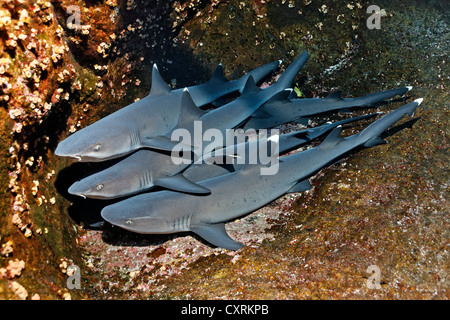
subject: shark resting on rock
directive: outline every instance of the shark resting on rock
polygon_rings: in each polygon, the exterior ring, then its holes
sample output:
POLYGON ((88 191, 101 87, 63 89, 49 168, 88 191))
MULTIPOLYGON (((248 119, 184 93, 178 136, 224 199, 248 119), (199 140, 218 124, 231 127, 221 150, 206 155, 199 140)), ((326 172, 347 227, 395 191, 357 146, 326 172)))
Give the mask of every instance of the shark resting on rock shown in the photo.
MULTIPOLYGON (((192 98, 188 89, 184 89, 181 100, 180 121, 177 127, 170 131, 166 135, 148 139, 147 146, 157 149, 162 149, 162 151, 147 149, 142 149, 120 161, 111 167, 76 182, 68 189, 69 193, 85 197, 106 199, 115 198, 132 194, 157 186, 189 193, 209 193, 209 190, 186 179, 180 172, 190 166, 189 162, 174 162, 171 154, 163 151, 171 151, 178 142, 171 140, 170 135, 177 128, 184 127, 191 132, 194 130, 192 123, 197 120, 202 122, 203 129, 212 128, 224 132, 229 128, 235 127, 247 118, 259 107, 274 95, 284 91, 292 82, 309 57, 305 51, 288 67, 275 84, 263 90, 256 87, 252 76, 249 77, 240 97, 227 104, 208 112, 199 109, 192 98)), ((195 151, 199 153, 204 149, 202 145, 195 151)))
POLYGON ((326 113, 331 112, 355 109, 367 107, 371 107, 384 100, 389 99, 397 95, 402 96, 413 87, 408 86, 369 94, 361 97, 351 98, 341 98, 341 91, 336 91, 324 98, 310 98, 294 99, 290 97, 287 99, 280 94, 273 97, 260 108, 249 118, 240 127, 245 130, 252 128, 272 128, 285 123, 294 121, 302 124, 307 125, 310 117, 326 113))
POLYGON ((254 211, 287 193, 300 192, 309 190, 311 186, 308 179, 322 168, 335 161, 356 148, 361 147, 370 147, 387 142, 379 136, 387 129, 402 118, 406 114, 413 116, 416 109, 423 99, 417 99, 380 118, 358 133, 344 138, 341 134, 342 130, 341 126, 336 127, 324 140, 319 146, 284 157, 280 160, 278 173, 271 175, 260 175, 261 164, 248 164, 236 172, 226 174, 199 182, 199 184, 212 191, 209 195, 201 196, 165 190, 138 195, 105 207, 101 213, 102 217, 110 223, 131 231, 144 234, 163 234, 190 231, 195 233, 213 245, 232 250, 243 248, 243 244, 234 240, 226 233, 225 226, 226 222, 254 211))
MULTIPOLYGON (((177 125, 181 107, 181 100, 183 89, 172 90, 162 78, 155 64, 153 67, 151 91, 148 96, 121 109, 76 132, 58 144, 54 154, 59 156, 71 158, 83 162, 97 162, 117 158, 129 154, 138 149, 146 146, 147 139, 163 134, 177 125)), ((257 82, 261 80, 276 69, 280 65, 280 60, 262 66, 250 72, 238 79, 229 81, 224 77, 221 65, 217 68, 209 81, 204 84, 188 87, 191 96, 196 105, 200 107, 213 102, 223 96, 236 91, 242 91, 249 78, 252 77, 257 82)))
MULTIPOLYGON (((309 58, 309 54, 305 51, 289 66, 279 78, 276 83, 264 89, 257 87, 251 75, 248 79, 241 96, 235 100, 218 108, 208 112, 202 110, 195 105, 195 100, 188 98, 191 96, 188 87, 184 90, 188 92, 183 96, 181 105, 182 105, 178 124, 173 128, 162 135, 148 139, 146 142, 147 147, 165 151, 171 151, 180 143, 172 140, 173 133, 179 130, 184 130, 189 133, 189 137, 194 137, 197 123, 201 123, 202 131, 205 132, 210 129, 216 130, 216 134, 220 131, 222 137, 225 137, 227 130, 235 128, 262 106, 266 102, 274 96, 278 94, 284 94, 286 97, 289 92, 285 90, 290 86, 300 70, 309 58)), ((200 154, 203 144, 196 141, 191 141, 185 146, 196 154, 200 154)), ((216 147, 223 147, 219 143, 216 147)), ((209 147, 213 147, 210 143, 209 147)))

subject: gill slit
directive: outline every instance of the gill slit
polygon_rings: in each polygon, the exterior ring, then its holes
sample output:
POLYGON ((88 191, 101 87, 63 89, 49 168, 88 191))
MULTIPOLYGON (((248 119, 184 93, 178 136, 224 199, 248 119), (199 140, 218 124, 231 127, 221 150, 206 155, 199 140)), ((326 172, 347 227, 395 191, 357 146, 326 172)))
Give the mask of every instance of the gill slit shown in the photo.
POLYGON ((139 181, 140 189, 143 189, 149 187, 153 185, 152 172, 148 170, 146 170, 141 173, 139 177, 139 181))
POLYGON ((192 214, 187 214, 189 215, 184 215, 177 218, 173 221, 173 230, 178 231, 188 231, 190 228, 192 214))
POLYGON ((140 137, 139 139, 140 133, 139 135, 139 130, 137 130, 133 132, 132 133, 130 136, 131 149, 133 149, 137 146, 139 146, 140 142, 140 137))

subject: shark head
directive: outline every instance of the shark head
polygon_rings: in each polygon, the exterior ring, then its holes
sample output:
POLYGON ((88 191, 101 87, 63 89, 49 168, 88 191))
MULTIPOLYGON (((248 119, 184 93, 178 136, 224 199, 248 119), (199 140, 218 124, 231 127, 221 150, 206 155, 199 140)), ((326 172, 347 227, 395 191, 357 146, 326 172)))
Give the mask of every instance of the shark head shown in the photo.
POLYGON ((157 234, 174 232, 174 224, 162 211, 158 210, 158 205, 153 202, 151 204, 139 201, 139 195, 104 207, 101 212, 101 217, 111 224, 133 232, 144 234, 157 234))
POLYGON ((55 151, 56 156, 71 158, 83 162, 98 162, 116 158, 129 153, 137 148, 139 138, 134 136, 126 127, 118 125, 112 127, 104 124, 103 121, 99 121, 73 134, 59 143, 55 151))
POLYGON ((102 199, 112 199, 117 198, 131 194, 139 189, 139 180, 127 177, 126 172, 120 171, 115 171, 114 166, 88 176, 72 184, 68 190, 69 193, 75 195, 85 198, 102 199))

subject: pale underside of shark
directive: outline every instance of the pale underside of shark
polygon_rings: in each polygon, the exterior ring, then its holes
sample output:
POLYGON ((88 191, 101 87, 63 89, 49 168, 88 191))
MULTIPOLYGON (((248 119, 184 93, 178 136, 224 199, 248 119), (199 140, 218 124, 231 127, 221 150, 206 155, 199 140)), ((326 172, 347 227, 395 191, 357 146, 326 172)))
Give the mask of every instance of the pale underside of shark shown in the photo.
POLYGON ((138 195, 105 207, 101 213, 103 218, 110 223, 131 231, 144 234, 171 233, 186 231, 192 231, 207 241, 217 246, 232 250, 242 249, 243 244, 234 240, 226 233, 225 226, 226 222, 254 211, 286 193, 309 190, 311 186, 308 179, 322 168, 358 147, 370 147, 387 142, 379 137, 384 131, 402 118, 406 114, 413 116, 415 110, 423 99, 418 99, 382 117, 357 134, 343 138, 341 134, 342 130, 341 126, 334 129, 319 146, 291 155, 284 157, 280 163, 278 173, 274 175, 260 175, 260 165, 247 165, 238 171, 198 182, 202 186, 211 190, 211 194, 204 196, 193 195, 171 191, 161 191, 138 195))
MULTIPOLYGON (((118 158, 146 146, 146 139, 163 134, 178 124, 181 107, 181 98, 183 94, 183 89, 172 90, 163 80, 155 64, 152 73, 152 85, 150 94, 146 97, 123 108, 78 131, 59 143, 54 153, 59 156, 71 158, 84 162, 95 162, 118 158)), ((195 103, 199 107, 212 102, 221 97, 235 91, 242 91, 249 78, 253 77, 257 83, 279 66, 280 60, 262 66, 248 73, 239 79, 230 81, 225 79, 221 64, 217 69, 209 81, 203 84, 189 87, 191 97, 195 103)))
POLYGON ((355 98, 341 98, 341 91, 337 91, 324 98, 285 99, 285 97, 275 96, 255 112, 241 127, 245 130, 252 128, 272 128, 285 123, 293 121, 306 125, 310 117, 319 115, 325 113, 374 106, 380 102, 398 95, 402 96, 407 92, 413 88, 409 86, 383 91, 355 98))

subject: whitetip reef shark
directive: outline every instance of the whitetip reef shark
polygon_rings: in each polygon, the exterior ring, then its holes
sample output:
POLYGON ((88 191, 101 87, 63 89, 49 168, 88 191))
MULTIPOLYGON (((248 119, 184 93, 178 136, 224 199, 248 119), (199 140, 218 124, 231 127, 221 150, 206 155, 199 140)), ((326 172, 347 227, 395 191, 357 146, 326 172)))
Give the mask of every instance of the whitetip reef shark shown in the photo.
MULTIPOLYGON (((167 151, 172 151, 179 142, 172 140, 172 134, 178 130, 182 129, 189 133, 191 137, 195 135, 195 131, 196 122, 201 123, 203 133, 210 129, 218 130, 222 133, 222 137, 226 136, 226 131, 234 128, 240 124, 251 115, 262 105, 271 98, 278 93, 287 94, 285 89, 290 86, 300 70, 309 58, 309 54, 304 50, 286 69, 274 84, 262 90, 256 86, 252 76, 249 77, 240 97, 216 109, 206 112, 197 107, 194 100, 189 98, 190 94, 189 89, 185 89, 185 94, 182 96, 181 109, 178 125, 162 135, 155 137, 146 140, 146 147, 167 151)), ((196 141, 190 141, 186 146, 190 147, 194 153, 201 154, 202 145, 196 144, 196 141)), ((221 148, 221 145, 216 146, 221 148)))
MULTIPOLYGON (((98 199, 113 199, 128 196, 149 190, 154 187, 158 186, 181 192, 208 194, 210 190, 196 183, 201 180, 229 172, 226 165, 222 167, 206 164, 194 165, 194 170, 183 172, 190 164, 175 164, 172 160, 170 154, 146 149, 141 149, 115 164, 96 173, 90 175, 72 184, 69 189, 69 193, 83 197, 98 199)), ((337 126, 373 117, 378 114, 371 114, 347 119, 300 131, 279 135, 279 153, 283 154, 293 148, 297 148, 314 140, 337 126)), ((248 157, 252 148, 251 144, 260 145, 267 142, 267 138, 242 143, 243 148, 236 144, 237 150, 245 152, 237 155, 242 158, 244 163, 248 163, 248 157)), ((207 159, 211 161, 215 158, 228 156, 235 153, 234 145, 204 155, 200 161, 207 159)))
MULTIPOLYGON (((146 146, 146 139, 163 134, 177 125, 179 119, 183 89, 172 90, 168 84, 163 80, 155 63, 153 67, 151 90, 148 96, 121 109, 74 133, 59 143, 54 153, 58 156, 75 159, 81 162, 98 162, 118 158, 146 146)), ((198 107, 212 102, 223 96, 236 91, 242 91, 251 76, 257 83, 279 66, 280 60, 262 66, 250 72, 238 79, 229 81, 224 77, 221 65, 217 68, 209 81, 204 84, 188 87, 192 99, 198 107)))
POLYGON ((281 95, 273 97, 262 106, 243 124, 239 126, 245 130, 252 128, 272 128, 285 123, 294 121, 302 124, 307 125, 310 117, 330 112, 355 109, 365 107, 371 107, 384 100, 389 99, 397 95, 402 96, 413 88, 410 86, 406 86, 398 88, 370 94, 361 97, 351 98, 341 98, 341 91, 336 91, 324 98, 308 98, 294 99, 291 97, 287 99, 281 95))
MULTIPOLYGON (((74 183, 69 189, 69 193, 83 197, 102 198, 114 198, 135 193, 155 186, 159 186, 184 192, 197 193, 210 193, 206 188, 191 182, 182 175, 178 173, 188 167, 189 163, 174 163, 171 155, 154 150, 142 149, 122 160, 112 167, 74 183)), ((291 64, 279 78, 277 82, 264 90, 259 89, 255 84, 252 76, 250 75, 240 97, 235 100, 212 111, 205 113, 196 106, 188 90, 183 90, 181 101, 180 121, 188 127, 196 119, 202 121, 203 126, 217 129, 223 132, 239 124, 249 116, 260 106, 274 95, 285 90, 292 82, 299 71, 306 62, 309 56, 305 51, 291 64)), ((172 141, 167 135, 148 139, 147 144, 170 151, 177 142, 172 141)))
POLYGON ((112 224, 133 232, 145 234, 163 234, 190 231, 195 233, 213 245, 231 250, 237 250, 243 247, 243 244, 234 240, 226 233, 225 226, 226 222, 254 211, 287 193, 300 192, 311 189, 311 185, 308 179, 322 168, 333 162, 358 147, 370 147, 387 142, 380 137, 383 132, 406 115, 413 116, 417 107, 422 103, 423 99, 418 99, 393 111, 377 120, 358 133, 347 137, 342 137, 342 126, 337 127, 316 147, 284 157, 279 164, 279 169, 276 175, 260 175, 260 165, 246 165, 238 171, 202 181, 198 184, 212 191, 209 195, 203 196, 175 192, 168 190, 147 193, 135 196, 108 206, 104 207, 101 214, 104 219, 112 224))

